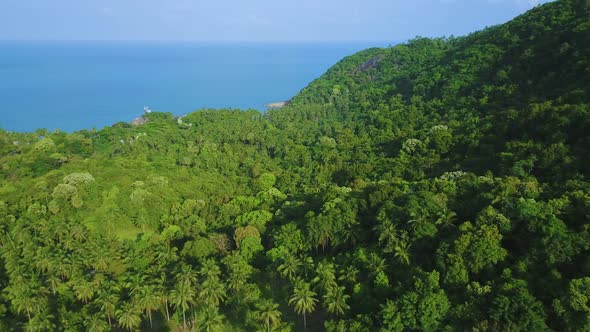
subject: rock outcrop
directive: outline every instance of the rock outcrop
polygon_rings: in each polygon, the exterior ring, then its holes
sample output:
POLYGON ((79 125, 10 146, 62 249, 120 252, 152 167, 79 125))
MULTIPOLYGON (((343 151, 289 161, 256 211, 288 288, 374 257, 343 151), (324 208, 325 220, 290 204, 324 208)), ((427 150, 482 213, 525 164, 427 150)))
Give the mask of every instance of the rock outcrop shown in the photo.
POLYGON ((136 126, 142 125, 150 121, 149 120, 147 117, 143 116, 136 118, 129 124, 136 126))

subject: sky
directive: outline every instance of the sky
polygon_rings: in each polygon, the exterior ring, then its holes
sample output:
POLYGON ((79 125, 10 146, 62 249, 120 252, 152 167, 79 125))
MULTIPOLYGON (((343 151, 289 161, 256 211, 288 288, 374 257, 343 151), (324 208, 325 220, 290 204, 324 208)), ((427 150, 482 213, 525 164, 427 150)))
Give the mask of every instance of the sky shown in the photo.
POLYGON ((149 40, 172 41, 247 42, 297 42, 400 41, 419 36, 427 37, 458 36, 493 25, 505 22, 533 7, 547 1, 537 0, 324 0, 0 0, 0 40, 149 40))

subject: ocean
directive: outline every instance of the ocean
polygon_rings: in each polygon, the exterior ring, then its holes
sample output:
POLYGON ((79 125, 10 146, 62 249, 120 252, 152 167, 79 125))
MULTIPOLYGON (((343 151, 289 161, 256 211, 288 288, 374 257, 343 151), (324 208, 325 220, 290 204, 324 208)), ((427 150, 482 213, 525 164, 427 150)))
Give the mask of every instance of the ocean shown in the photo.
POLYGON ((58 129, 69 132, 82 129, 102 128, 120 121, 129 121, 141 115, 145 105, 155 111, 170 112, 178 116, 203 108, 234 108, 263 110, 266 103, 287 100, 345 56, 369 47, 383 47, 388 45, 365 43, 226 44, 219 43, 160 42, 42 42, 0 41, 0 128, 12 131, 33 131, 39 128, 58 129))

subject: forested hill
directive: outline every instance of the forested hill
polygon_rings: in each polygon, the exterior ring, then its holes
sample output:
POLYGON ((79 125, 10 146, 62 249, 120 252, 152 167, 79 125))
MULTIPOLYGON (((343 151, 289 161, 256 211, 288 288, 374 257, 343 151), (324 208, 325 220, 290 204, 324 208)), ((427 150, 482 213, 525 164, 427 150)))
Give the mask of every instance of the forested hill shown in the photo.
MULTIPOLYGON (((540 6, 506 24, 489 28, 462 38, 434 39, 417 38, 406 44, 386 49, 370 49, 344 59, 294 98, 293 105, 334 104, 345 119, 382 129, 396 127, 405 133, 397 143, 441 122, 452 128, 460 128, 463 134, 470 132, 472 136, 461 142, 454 142, 454 160, 462 166, 482 172, 488 169, 501 173, 503 164, 498 152, 504 152, 510 140, 530 141, 547 145, 558 132, 568 135, 567 142, 577 142, 577 155, 586 158, 580 149, 589 144, 584 138, 587 121, 586 114, 572 109, 569 105, 587 104, 590 100, 590 75, 588 61, 590 50, 590 11, 584 1, 559 1, 540 6), (569 122, 569 127, 565 129, 563 121, 569 122), (496 158, 481 162, 481 158, 496 158)), ((579 163, 586 164, 590 159, 579 159, 579 163)), ((532 146, 511 149, 528 149, 530 155, 532 146)), ((392 136, 388 136, 383 143, 389 143, 392 136)))
POLYGON ((0 133, 0 331, 409 331, 413 330, 482 331, 582 331, 590 329, 590 33, 590 1, 562 0, 542 5, 508 23, 463 37, 443 39, 418 39, 387 49, 370 49, 345 58, 294 97, 290 106, 277 111, 202 110, 177 119, 166 113, 148 113, 145 125, 118 124, 104 129, 75 132, 0 133))

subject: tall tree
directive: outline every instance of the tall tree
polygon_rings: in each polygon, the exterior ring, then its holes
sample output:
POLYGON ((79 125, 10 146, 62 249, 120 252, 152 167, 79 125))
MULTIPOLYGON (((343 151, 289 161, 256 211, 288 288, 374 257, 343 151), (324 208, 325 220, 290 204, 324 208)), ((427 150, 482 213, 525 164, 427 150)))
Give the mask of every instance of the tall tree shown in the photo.
POLYGON ((282 277, 286 277, 290 280, 293 281, 294 279, 297 275, 299 271, 300 265, 301 267, 301 262, 298 258, 293 255, 288 255, 282 264, 278 266, 277 270, 281 275, 282 277))
POLYGON ((207 307, 200 312, 197 321, 197 326, 199 331, 208 332, 214 332, 220 330, 223 324, 224 319, 224 315, 220 314, 216 308, 212 307, 207 307))
POLYGON ((33 316, 27 323, 25 327, 25 331, 30 332, 40 332, 53 331, 57 328, 54 322, 54 316, 50 314, 48 309, 46 309, 33 316))
POLYGON ((336 281, 335 269, 334 264, 324 261, 323 262, 319 262, 316 268, 316 276, 312 282, 318 286, 320 291, 326 294, 333 288, 337 286, 336 281))
POLYGON ((148 315, 150 323, 150 326, 152 326, 152 312, 157 310, 160 306, 161 300, 154 286, 147 285, 140 288, 137 294, 134 299, 135 302, 140 309, 148 315))
POLYGON ((307 323, 306 315, 314 311, 317 301, 315 297, 316 293, 311 290, 309 284, 302 282, 298 282, 295 286, 293 295, 290 297, 289 304, 290 305, 294 306, 295 312, 299 314, 303 315, 304 330, 306 329, 307 323))
POLYGON ((81 277, 79 277, 72 280, 73 286, 74 291, 77 299, 84 302, 85 304, 89 302, 93 297, 95 292, 96 286, 92 283, 88 281, 81 277))
POLYGON ((329 289, 327 293, 324 296, 324 302, 326 306, 329 313, 337 315, 344 315, 345 312, 351 308, 346 302, 350 297, 349 295, 345 294, 345 287, 341 286, 336 286, 329 289))
POLYGON ((93 314, 93 315, 89 317, 90 318, 84 321, 84 325, 87 329, 88 332, 106 332, 111 330, 112 328, 111 324, 106 322, 105 319, 104 315, 100 314, 93 314))
POLYGON ((173 306, 178 310, 182 310, 183 322, 183 326, 185 330, 187 327, 186 312, 189 308, 194 302, 195 292, 193 288, 185 282, 178 282, 175 286, 175 288, 171 290, 170 295, 170 301, 173 306))
POLYGON ((110 327, 112 324, 112 319, 115 315, 116 308, 120 297, 116 294, 118 287, 111 285, 104 284, 98 291, 97 296, 94 301, 97 307, 106 315, 110 327))
POLYGON ((256 308, 255 315, 258 322, 260 322, 265 332, 269 332, 280 324, 281 318, 282 313, 278 309, 279 305, 275 303, 269 299, 265 299, 260 302, 256 304, 256 308))
POLYGON ((141 312, 135 307, 129 303, 125 303, 121 309, 117 311, 117 316, 118 322, 120 327, 132 331, 137 328, 138 328, 141 323, 141 312))
POLYGON ((202 284, 199 292, 198 297, 205 305, 217 307, 225 298, 226 294, 225 289, 225 285, 216 279, 206 279, 202 284))

